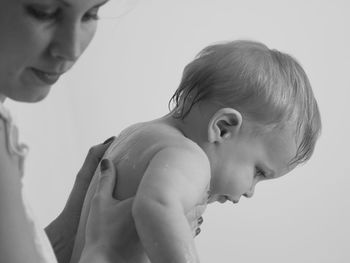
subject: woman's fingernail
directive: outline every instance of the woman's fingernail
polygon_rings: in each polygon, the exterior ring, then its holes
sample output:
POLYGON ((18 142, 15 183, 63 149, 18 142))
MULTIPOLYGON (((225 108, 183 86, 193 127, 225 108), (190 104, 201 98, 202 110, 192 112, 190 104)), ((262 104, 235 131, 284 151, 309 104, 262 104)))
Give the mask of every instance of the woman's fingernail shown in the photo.
POLYGON ((198 218, 198 225, 201 225, 203 222, 203 217, 202 216, 198 218))
POLYGON ((113 136, 109 138, 105 141, 102 143, 105 145, 111 142, 115 139, 115 136, 113 136))
POLYGON ((103 159, 100 164, 100 168, 101 172, 105 171, 110 168, 110 163, 108 159, 103 159))
POLYGON ((197 228, 195 233, 196 235, 196 236, 200 234, 201 230, 200 228, 197 228))

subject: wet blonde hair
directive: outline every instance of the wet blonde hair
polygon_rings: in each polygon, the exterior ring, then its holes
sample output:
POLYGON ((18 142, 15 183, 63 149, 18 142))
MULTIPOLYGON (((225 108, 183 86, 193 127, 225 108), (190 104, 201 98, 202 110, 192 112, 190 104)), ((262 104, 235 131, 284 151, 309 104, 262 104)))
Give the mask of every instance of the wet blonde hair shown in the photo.
POLYGON ((169 102, 169 108, 172 103, 175 105, 172 110, 174 118, 184 118, 195 104, 204 101, 209 101, 223 107, 231 107, 241 112, 244 118, 255 121, 264 127, 281 128, 291 122, 296 129, 297 137, 300 138, 297 153, 291 164, 297 164, 307 161, 311 156, 321 129, 320 113, 307 76, 300 64, 291 56, 274 49, 270 49, 265 45, 256 41, 239 40, 211 45, 205 48, 185 67, 180 85, 169 102))

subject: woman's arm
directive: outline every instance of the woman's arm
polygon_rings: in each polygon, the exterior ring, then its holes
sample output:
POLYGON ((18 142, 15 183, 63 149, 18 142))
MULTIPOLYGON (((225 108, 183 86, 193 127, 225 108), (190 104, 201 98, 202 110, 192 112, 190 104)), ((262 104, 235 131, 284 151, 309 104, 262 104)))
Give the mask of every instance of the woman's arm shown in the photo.
POLYGON ((95 146, 90 149, 82 167, 78 173, 72 190, 66 205, 65 207, 59 216, 45 228, 46 233, 54 250, 56 256, 59 263, 69 263, 71 258, 74 243, 84 199, 94 173, 102 157, 107 149, 116 137, 111 137, 103 143, 95 146))
POLYGON ((198 256, 194 244, 192 232, 185 213, 194 206, 202 199, 208 185, 210 178, 210 169, 208 159, 202 152, 198 150, 174 148, 168 148, 157 153, 150 163, 142 180, 135 198, 133 209, 133 215, 138 233, 148 255, 152 263, 161 263, 165 262, 180 263, 195 263, 199 262, 198 256))

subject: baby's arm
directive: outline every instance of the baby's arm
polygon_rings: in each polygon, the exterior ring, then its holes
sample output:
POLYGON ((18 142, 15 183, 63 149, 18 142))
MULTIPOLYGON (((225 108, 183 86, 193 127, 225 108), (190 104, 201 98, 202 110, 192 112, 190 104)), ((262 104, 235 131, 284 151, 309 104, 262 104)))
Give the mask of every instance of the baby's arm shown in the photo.
POLYGON ((133 215, 138 234, 149 257, 152 263, 162 263, 166 262, 177 263, 195 263, 199 262, 194 243, 191 229, 185 215, 186 211, 196 205, 203 196, 210 179, 210 169, 209 162, 205 154, 199 149, 184 149, 177 147, 170 147, 160 151, 154 156, 149 165, 141 182, 136 195, 133 207, 133 215))

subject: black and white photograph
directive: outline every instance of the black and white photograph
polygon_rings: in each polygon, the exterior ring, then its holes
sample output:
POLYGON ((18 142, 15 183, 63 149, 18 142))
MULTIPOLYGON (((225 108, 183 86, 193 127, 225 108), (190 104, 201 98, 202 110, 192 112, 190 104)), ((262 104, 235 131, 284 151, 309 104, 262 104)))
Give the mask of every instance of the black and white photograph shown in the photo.
POLYGON ((349 166, 350 124, 348 120, 350 91, 350 2, 345 0, 265 0, 0 0, 0 263, 206 263, 229 262, 252 263, 350 263, 350 170, 349 166))

